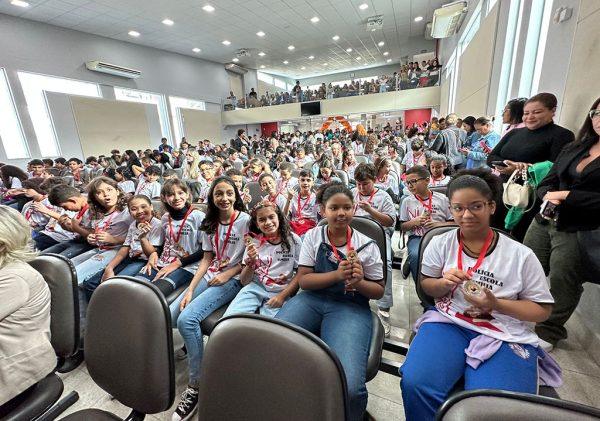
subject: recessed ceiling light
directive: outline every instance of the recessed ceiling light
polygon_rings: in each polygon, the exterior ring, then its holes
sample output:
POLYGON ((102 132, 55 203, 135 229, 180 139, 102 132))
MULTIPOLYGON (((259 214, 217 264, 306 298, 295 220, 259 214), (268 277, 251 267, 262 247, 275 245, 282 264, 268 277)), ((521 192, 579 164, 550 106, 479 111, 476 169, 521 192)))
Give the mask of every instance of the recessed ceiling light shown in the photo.
POLYGON ((389 55, 389 51, 388 53, 387 51, 382 54, 385 56, 389 55))
POLYGON ((386 62, 388 63, 392 62, 392 61, 391 57, 390 59, 387 59, 386 62))
POLYGON ((347 48, 346 51, 347 52, 349 53, 353 51, 352 48, 347 48))
POLYGON ((423 20, 423 17, 422 16, 419 16, 415 17, 414 21, 417 22, 419 22, 423 20))
POLYGON ((324 66, 328 66, 328 63, 323 63, 324 66))
POLYGON ((264 37, 266 34, 262 31, 260 31, 255 34, 260 37, 264 37))
POLYGON ((18 0, 12 0, 11 3, 12 5, 25 8, 25 7, 29 7, 29 3, 24 1, 18 0))
POLYGON ((337 35, 336 35, 331 38, 335 41, 337 41, 341 38, 337 35))
POLYGON ((174 21, 170 19, 165 19, 161 22, 166 25, 171 26, 174 24, 174 21))
POLYGON ((206 5, 201 8, 207 12, 212 12, 216 9, 212 6, 207 4, 208 5, 206 5))
POLYGON ((364 3, 360 5, 359 4, 359 9, 361 10, 365 10, 369 7, 368 4, 364 3))
POLYGON ((231 44, 231 42, 227 40, 223 40, 225 41, 222 41, 222 45, 223 44, 227 46, 231 44))
POLYGON ((282 62, 284 63, 282 64, 286 64, 290 63, 286 60, 282 62))
POLYGON ((197 53, 201 52, 201 49, 196 47, 191 50, 195 53, 197 53))
POLYGON ((267 66, 264 65, 261 65, 260 68, 263 69, 267 66))
POLYGON ((239 62, 239 59, 237 58, 233 58, 232 61, 235 62, 239 62))
POLYGON ((358 57, 355 59, 359 61, 363 58, 359 56, 360 57, 358 57))
POLYGON ((258 55, 262 57, 265 56, 265 53, 261 51, 261 52, 258 53, 258 55))
POLYGON ((301 70, 305 70, 306 68, 307 67, 303 66, 302 65, 301 70))
POLYGON ((136 31, 132 30, 128 32, 128 36, 129 35, 133 37, 139 37, 140 35, 140 33, 136 31))
POLYGON ((385 44, 385 42, 384 41, 380 41, 377 45, 380 47, 384 46, 385 44))
POLYGON ((313 57, 312 55, 308 57, 309 60, 313 60, 314 59, 314 55, 313 57))
POLYGON ((320 18, 319 20, 319 17, 315 16, 313 17, 309 20, 313 23, 315 23, 319 22, 320 18))
POLYGON ((289 48, 287 49, 291 51, 295 49, 296 48, 292 45, 291 45, 286 48, 289 48))

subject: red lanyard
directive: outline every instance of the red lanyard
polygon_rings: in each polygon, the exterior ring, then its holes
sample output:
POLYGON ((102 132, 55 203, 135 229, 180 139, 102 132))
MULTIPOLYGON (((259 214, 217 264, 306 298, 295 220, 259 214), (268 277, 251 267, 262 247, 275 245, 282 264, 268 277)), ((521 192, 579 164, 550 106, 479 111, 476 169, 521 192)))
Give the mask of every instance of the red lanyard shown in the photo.
MULTIPOLYGON (((369 197, 367 201, 370 204, 374 196, 378 189, 375 188, 369 197)), ((361 201, 362 197, 362 196, 359 191, 358 196, 358 201, 361 201)), ((355 206, 354 211, 355 214, 358 209, 358 202, 355 206)))
POLYGON ((425 203, 416 193, 415 196, 424 207, 425 207, 431 216, 432 213, 432 208, 433 204, 432 203, 432 198, 433 194, 434 193, 430 192, 429 201, 427 205, 425 203))
POLYGON ((285 182, 282 178, 281 187, 280 185, 279 193, 281 193, 285 190, 283 189, 287 189, 287 187, 289 184, 290 179, 285 180, 285 182))
MULTIPOLYGON (((475 265, 471 268, 467 270, 467 274, 470 278, 475 271, 480 267, 484 260, 486 254, 490 246, 494 236, 493 230, 490 229, 480 253, 475 265)), ((461 231, 460 236, 459 247, 457 263, 458 269, 462 271, 463 269, 462 259, 463 249, 463 236, 461 231)))
POLYGON ((102 228, 101 230, 99 226, 100 224, 100 222, 99 221, 95 228, 95 233, 97 234, 100 232, 106 232, 107 230, 110 226, 112 220, 115 215, 115 213, 119 213, 115 210, 110 216, 102 228))
POLYGON ((322 184, 327 184, 331 182, 331 176, 328 178, 322 177, 322 184))
MULTIPOLYGON (((26 211, 24 216, 27 221, 29 221, 31 218, 34 211, 31 206, 33 203, 28 207, 28 208, 26 211)), ((37 202, 42 202, 46 197, 44 194, 37 202)))
MULTIPOLYGON (((329 234, 329 230, 327 230, 327 234, 329 242, 333 250, 333 252, 337 260, 341 262, 342 260, 339 256, 336 246, 332 243, 329 234)), ((346 254, 352 249, 351 244, 351 229, 352 228, 348 227, 346 248, 347 252, 346 254)))
POLYGON ((422 155, 422 154, 417 157, 416 158, 414 154, 412 159, 413 161, 413 166, 416 166, 420 159, 421 159, 422 155))
POLYGON ((268 198, 269 202, 273 203, 271 204, 277 205, 276 200, 277 198, 280 194, 278 191, 273 197, 269 196, 268 198))
POLYGON ((304 205, 301 206, 301 196, 299 192, 298 197, 298 218, 301 218, 302 220, 302 212, 309 202, 312 196, 312 193, 309 193, 309 195, 307 199, 305 200, 304 205))
POLYGON ((172 219, 170 213, 168 217, 170 233, 171 238, 175 244, 179 243, 183 228, 187 219, 191 212, 192 212, 193 208, 190 207, 186 213, 182 221, 180 226, 176 238, 174 235, 172 224, 172 219))
POLYGON ((385 175, 383 178, 377 177, 377 181, 384 184, 384 185, 387 184, 388 176, 389 175, 385 175))
POLYGON ((219 262, 223 256, 229 241, 231 232, 233 227, 236 216, 235 210, 232 215, 231 219, 221 251, 219 253, 219 228, 220 224, 217 224, 215 236, 215 240, 216 258, 219 262))
POLYGON ((437 179, 434 177, 432 177, 432 184, 434 188, 436 185, 436 181, 441 183, 441 182, 444 178, 443 174, 439 179, 437 179))
POLYGON ((148 183, 146 182, 144 182, 140 184, 137 189, 137 193, 140 194, 146 187, 148 183))
POLYGON ((89 204, 87 204, 82 207, 82 208, 78 213, 76 216, 76 219, 80 220, 88 209, 89 208, 89 204))

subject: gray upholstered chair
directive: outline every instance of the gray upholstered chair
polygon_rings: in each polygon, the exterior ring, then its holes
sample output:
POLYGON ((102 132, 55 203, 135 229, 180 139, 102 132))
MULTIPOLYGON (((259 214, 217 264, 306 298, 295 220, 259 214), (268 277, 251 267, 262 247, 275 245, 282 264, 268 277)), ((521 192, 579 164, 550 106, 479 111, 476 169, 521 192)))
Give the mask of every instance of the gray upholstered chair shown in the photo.
POLYGON ((252 199, 250 203, 248 204, 248 208, 251 209, 260 201, 265 194, 261 189, 259 183, 257 182, 251 181, 253 182, 248 182, 246 185, 248 189, 250 195, 252 199))
POLYGON ((204 351, 198 408, 198 419, 204 421, 237 420, 273 420, 300 421, 309 420, 332 421, 345 420, 347 412, 347 387, 343 369, 338 359, 326 344, 313 334, 281 320, 252 314, 230 316, 219 321, 215 327, 204 351), (268 398, 265 402, 265 393, 268 389, 268 398))
POLYGON ((368 163, 369 162, 369 158, 365 155, 357 155, 356 154, 355 159, 358 164, 364 163, 368 163))
POLYGON ((345 186, 348 186, 349 184, 349 177, 346 171, 340 170, 335 170, 335 173, 345 186))
MULTIPOLYGON (((170 311, 166 300, 157 288, 149 282, 131 277, 121 277, 117 276, 102 283, 95 291, 88 306, 85 345, 85 353, 88 372, 92 379, 104 390, 124 405, 133 409, 127 419, 141 420, 145 414, 153 414, 165 411, 171 407, 175 394, 175 375, 170 311)), ((89 408, 69 415, 63 420, 111 420, 120 419, 113 414, 102 410, 89 408)))
MULTIPOLYGON (((35 269, 42 275, 49 287, 51 295, 51 315, 50 320, 51 343, 57 355, 57 365, 56 370, 60 372, 64 362, 76 353, 79 345, 79 305, 76 273, 73 265, 69 259, 63 256, 54 254, 45 254, 35 258, 30 264, 35 269)), ((64 388, 61 378, 53 372, 36 384, 12 400, 10 412, 2 417, 3 421, 33 420, 43 415, 51 419, 50 414, 57 415, 63 412, 80 398, 76 392, 71 392, 58 402, 64 388)))
POLYGON ((532 421, 588 421, 600 419, 600 409, 572 402, 536 395, 497 390, 490 390, 484 389, 461 392, 450 397, 440 408, 436 416, 436 421, 519 421, 523 420, 532 421))

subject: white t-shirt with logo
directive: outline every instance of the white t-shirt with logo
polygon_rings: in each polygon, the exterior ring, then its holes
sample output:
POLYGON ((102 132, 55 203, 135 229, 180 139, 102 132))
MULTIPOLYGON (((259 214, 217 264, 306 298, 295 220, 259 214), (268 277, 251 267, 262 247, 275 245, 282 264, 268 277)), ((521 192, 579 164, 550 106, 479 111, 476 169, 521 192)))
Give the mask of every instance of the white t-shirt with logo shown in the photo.
POLYGON ((205 252, 213 252, 213 261, 210 266, 204 277, 207 281, 213 278, 219 272, 225 271, 230 269, 234 266, 241 263, 245 248, 244 235, 249 231, 250 215, 244 212, 236 211, 237 214, 230 232, 228 243, 223 251, 223 248, 230 224, 218 224, 218 248, 220 256, 217 255, 216 233, 210 234, 203 232, 201 234, 202 250, 205 252), (221 262, 225 262, 219 271, 214 270, 219 266, 217 259, 219 257, 221 262))
POLYGON ((277 191, 282 193, 285 194, 288 190, 292 189, 299 184, 299 182, 298 178, 294 177, 289 177, 291 178, 285 180, 281 178, 278 178, 277 183, 278 187, 277 191))
POLYGON ((372 207, 382 213, 391 217, 394 222, 396 218, 396 209, 390 195, 385 191, 379 188, 375 187, 376 191, 372 198, 369 201, 370 195, 364 196, 359 194, 358 188, 351 189, 354 199, 355 206, 354 215, 367 217, 373 220, 373 217, 365 210, 358 206, 359 201, 368 201, 372 207))
POLYGON ((400 189, 399 180, 395 172, 391 172, 393 173, 388 174, 385 178, 380 180, 379 178, 375 181, 375 186, 380 188, 387 192, 388 189, 391 189, 394 194, 399 195, 400 193, 400 189))
POLYGON ((436 180, 435 181, 432 175, 430 178, 429 187, 443 187, 448 185, 451 179, 451 177, 447 175, 446 175, 441 178, 442 179, 436 180))
MULTIPOLYGON (((426 210, 429 203, 429 199, 424 200, 425 206, 412 194, 405 198, 402 202, 400 210, 400 220, 403 222, 407 222, 423 214, 426 210)), ((432 221, 437 222, 445 222, 453 219, 452 215, 450 211, 450 206, 448 198, 444 195, 438 192, 432 192, 432 210, 430 214, 432 221)), ((409 231, 408 230, 408 235, 423 236, 427 230, 424 226, 418 226, 409 231)))
MULTIPOLYGON (((138 225, 137 221, 134 221, 130 226, 123 246, 129 246, 129 257, 144 260, 148 260, 148 258, 143 251, 139 236, 138 225)), ((159 218, 153 217, 150 222, 151 230, 146 235, 146 237, 151 244, 156 247, 162 246, 164 241, 164 232, 159 218)))
POLYGON ((274 200, 271 199, 271 196, 267 195, 261 200, 267 200, 271 202, 280 208, 280 209, 283 213, 283 211, 287 202, 287 198, 281 193, 277 192, 276 196, 274 200))
MULTIPOLYGON (((550 304, 554 302, 541 264, 531 249, 503 235, 499 235, 497 243, 488 253, 481 265, 473 274, 473 280, 481 286, 489 289, 497 298, 514 300, 521 299, 543 304, 550 304)), ((517 343, 538 345, 538 337, 528 326, 526 322, 496 311, 482 315, 473 312, 472 307, 465 299, 462 287, 459 286, 443 297, 434 299, 439 313, 461 326, 502 341, 517 343)), ((434 237, 424 251, 421 271, 424 276, 432 278, 441 278, 443 273, 458 266, 459 237, 457 229, 434 237)), ((463 270, 468 270, 474 266, 477 259, 462 252, 463 270)))
MULTIPOLYGON (((124 208, 122 211, 116 210, 109 214, 104 215, 101 219, 93 220, 91 222, 91 227, 94 232, 105 232, 115 237, 125 237, 133 220, 129 212, 128 208, 124 208)), ((102 245, 102 249, 110 249, 122 246, 119 244, 117 245, 102 245)), ((90 213, 89 208, 85 213, 89 215, 90 213)))
MULTIPOLYGON (((253 240, 258 252, 253 278, 253 282, 260 284, 269 292, 280 292, 284 290, 292 280, 294 271, 298 266, 298 264, 302 242, 299 236, 292 232, 288 240, 290 244, 289 250, 284 247, 282 242, 276 244, 266 241, 253 240)), ((243 262, 248 258, 247 248, 244 253, 243 262)))
MULTIPOLYGON (((381 281, 383 278, 383 263, 378 245, 367 236, 352 228, 351 241, 351 245, 353 249, 357 250, 367 243, 372 242, 358 252, 358 257, 363 267, 364 280, 381 281)), ((314 268, 316 264, 317 253, 323 240, 323 231, 328 229, 326 225, 322 227, 316 227, 307 232, 302 242, 302 246, 299 259, 298 266, 314 268)), ((345 255, 347 254, 346 244, 336 249, 345 255)), ((325 241, 327 241, 327 232, 325 231, 325 241)), ((334 259, 333 252, 331 258, 334 259)))
MULTIPOLYGON (((49 222, 52 218, 41 212, 34 211, 31 207, 34 201, 29 201, 24 205, 22 210, 22 214, 27 221, 31 226, 35 230, 43 229, 49 222)), ((59 212, 63 209, 54 206, 51 204, 47 197, 43 197, 43 199, 38 203, 40 203, 49 209, 55 212, 59 212)))
MULTIPOLYGON (((44 228, 41 232, 46 235, 59 242, 69 241, 76 238, 77 234, 73 232, 65 230, 59 223, 57 219, 51 218, 44 228)), ((78 212, 72 211, 68 211, 57 207, 56 211, 62 215, 67 215, 70 219, 76 216, 78 212)))
MULTIPOLYGON (((157 263, 158 267, 163 267, 169 264, 178 258, 180 259, 188 256, 198 251, 201 246, 201 235, 200 226, 205 216, 203 212, 194 208, 188 216, 184 224, 184 219, 179 220, 175 220, 167 213, 162 216, 161 223, 165 239, 162 252, 157 263), (172 234, 169 221, 171 218, 172 234), (179 231, 181 234, 176 242, 179 231)), ((195 274, 199 264, 199 261, 182 268, 195 274)))
POLYGON ((316 202, 316 194, 311 192, 309 197, 300 197, 300 208, 298 206, 298 197, 300 193, 295 193, 290 203, 290 220, 298 220, 303 219, 312 220, 317 222, 318 206, 316 202), (301 212, 298 210, 302 208, 301 212))

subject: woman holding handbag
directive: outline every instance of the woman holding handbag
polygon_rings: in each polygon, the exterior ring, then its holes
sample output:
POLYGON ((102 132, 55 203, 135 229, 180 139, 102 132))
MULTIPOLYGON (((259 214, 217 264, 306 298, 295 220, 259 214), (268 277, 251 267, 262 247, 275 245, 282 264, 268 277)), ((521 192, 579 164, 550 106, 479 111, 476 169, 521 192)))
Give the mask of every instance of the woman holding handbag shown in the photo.
MULTIPOLYGON (((527 100, 524 107, 523 121, 526 127, 512 130, 504 136, 488 156, 487 165, 497 170, 505 183, 515 171, 527 170, 530 165, 546 161, 554 162, 556 158, 566 144, 574 140, 574 136, 571 131, 555 124, 553 120, 557 105, 557 98, 552 93, 540 93, 527 100)), ((526 212, 519 223, 510 232, 521 243, 534 216, 534 212, 526 212)), ((499 207, 497 211, 506 212, 504 207, 499 207)), ((540 205, 534 204, 536 209, 540 205)))
POLYGON ((564 325, 575 309, 583 292, 583 282, 600 282, 599 273, 593 269, 599 262, 590 255, 598 252, 598 247, 585 247, 585 242, 598 233, 600 205, 600 97, 593 104, 575 141, 565 147, 556 160, 552 169, 537 189, 537 196, 544 201, 541 211, 530 225, 524 243, 534 251, 550 278, 551 290, 555 302, 550 319, 535 326, 543 347, 548 351, 560 340, 567 338, 567 332, 564 325), (586 262, 588 257, 592 257, 592 262, 586 262))

